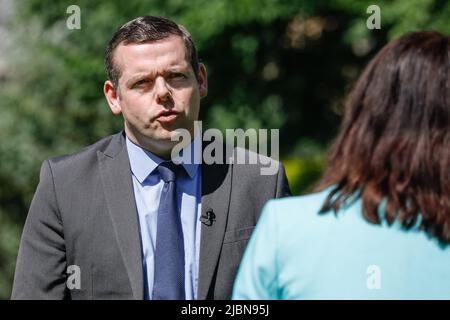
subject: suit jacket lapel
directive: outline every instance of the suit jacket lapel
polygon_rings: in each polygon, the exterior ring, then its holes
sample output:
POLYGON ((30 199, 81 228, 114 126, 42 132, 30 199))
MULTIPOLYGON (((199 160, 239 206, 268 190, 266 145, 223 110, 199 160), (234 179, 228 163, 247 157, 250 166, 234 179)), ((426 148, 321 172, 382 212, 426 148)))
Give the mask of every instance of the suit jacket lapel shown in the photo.
POLYGON ((98 157, 101 175, 104 190, 108 209, 112 220, 115 234, 130 281, 134 299, 143 299, 143 273, 141 247, 138 218, 133 189, 129 160, 126 148, 124 133, 122 132, 114 136, 104 153, 99 151, 98 157))
POLYGON ((214 213, 214 221, 204 221, 201 226, 201 231, 199 279, 197 299, 203 300, 211 296, 208 291, 210 287, 218 261, 221 250, 227 222, 230 197, 232 178, 232 166, 228 164, 214 164, 210 165, 202 164, 202 217, 206 217, 209 211, 214 213))

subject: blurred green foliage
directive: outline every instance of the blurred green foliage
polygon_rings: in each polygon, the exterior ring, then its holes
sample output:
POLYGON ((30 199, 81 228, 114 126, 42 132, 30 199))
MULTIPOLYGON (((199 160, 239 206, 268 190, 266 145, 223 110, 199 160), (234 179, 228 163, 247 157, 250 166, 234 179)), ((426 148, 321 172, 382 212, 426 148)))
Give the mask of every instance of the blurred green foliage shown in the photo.
POLYGON ((202 103, 201 117, 205 122, 204 127, 229 128, 280 128, 281 157, 284 161, 291 186, 296 195, 309 190, 323 170, 325 150, 338 127, 342 109, 342 99, 363 66, 374 53, 390 39, 406 32, 418 29, 435 29, 450 34, 450 1, 424 0, 369 1, 365 0, 306 1, 302 0, 132 0, 123 1, 23 0, 14 2, 15 12, 8 20, 8 36, 12 43, 3 59, 7 61, 7 71, 0 75, 0 298, 9 298, 20 235, 27 210, 37 184, 40 164, 48 157, 74 152, 102 137, 120 130, 123 121, 111 115, 103 96, 102 87, 105 77, 103 66, 104 49, 114 31, 125 22, 139 15, 161 15, 169 17, 186 26, 192 33, 209 74, 209 95, 202 103), (367 7, 376 3, 381 9, 381 30, 370 30, 366 27, 367 7), (67 7, 74 4, 81 8, 81 30, 70 30, 66 27, 67 7))

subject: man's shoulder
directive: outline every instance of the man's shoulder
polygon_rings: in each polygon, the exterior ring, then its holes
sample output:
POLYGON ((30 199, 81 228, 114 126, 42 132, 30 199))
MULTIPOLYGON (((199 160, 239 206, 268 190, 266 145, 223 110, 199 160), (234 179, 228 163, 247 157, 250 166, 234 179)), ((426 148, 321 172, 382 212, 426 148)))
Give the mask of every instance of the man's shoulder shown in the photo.
POLYGON ((76 152, 69 154, 52 157, 47 160, 52 167, 62 167, 82 165, 84 163, 90 163, 97 160, 97 153, 100 152, 104 153, 108 148, 113 140, 120 140, 121 132, 103 138, 88 146, 87 146, 76 152))
MULTIPOLYGON (((268 163, 279 163, 279 161, 267 155, 250 150, 245 148, 233 146, 233 156, 237 162, 237 158, 243 158, 247 159, 245 164, 247 164, 266 165, 268 163), (252 163, 254 162, 249 163, 249 159, 257 159, 257 163, 252 163)), ((235 162, 235 163, 240 164, 240 163, 235 162)))
POLYGON ((264 154, 255 152, 251 150, 239 147, 234 147, 232 156, 230 161, 234 166, 234 170, 236 170, 240 173, 246 175, 252 175, 264 177, 265 176, 276 176, 280 171, 284 169, 280 161, 277 160, 264 154))

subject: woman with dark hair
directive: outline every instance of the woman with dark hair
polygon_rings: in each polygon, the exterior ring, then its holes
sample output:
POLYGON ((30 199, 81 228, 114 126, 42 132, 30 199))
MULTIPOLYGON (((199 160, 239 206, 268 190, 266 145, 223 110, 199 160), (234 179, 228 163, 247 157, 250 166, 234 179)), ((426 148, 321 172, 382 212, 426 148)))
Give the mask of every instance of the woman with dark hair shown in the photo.
POLYGON ((260 220, 248 246, 235 283, 233 299, 450 299, 450 153, 450 38, 434 31, 421 31, 408 34, 388 44, 373 58, 356 83, 347 100, 345 117, 330 153, 328 165, 315 193, 310 195, 271 201, 265 206, 260 220))

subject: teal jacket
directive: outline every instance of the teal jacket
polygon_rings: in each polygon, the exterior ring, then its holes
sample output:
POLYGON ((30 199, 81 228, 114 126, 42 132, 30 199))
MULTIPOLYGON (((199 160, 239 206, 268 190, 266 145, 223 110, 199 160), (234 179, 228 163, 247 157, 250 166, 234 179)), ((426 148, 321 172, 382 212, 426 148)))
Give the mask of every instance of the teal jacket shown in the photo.
POLYGON ((396 223, 389 227, 385 220, 379 225, 370 224, 362 216, 361 200, 357 199, 339 211, 337 216, 332 212, 322 214, 318 213, 330 190, 326 190, 315 194, 269 201, 264 208, 260 219, 246 249, 234 286, 233 299, 450 299, 450 246, 445 246, 416 227, 406 230, 396 223))

